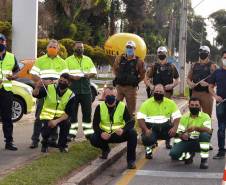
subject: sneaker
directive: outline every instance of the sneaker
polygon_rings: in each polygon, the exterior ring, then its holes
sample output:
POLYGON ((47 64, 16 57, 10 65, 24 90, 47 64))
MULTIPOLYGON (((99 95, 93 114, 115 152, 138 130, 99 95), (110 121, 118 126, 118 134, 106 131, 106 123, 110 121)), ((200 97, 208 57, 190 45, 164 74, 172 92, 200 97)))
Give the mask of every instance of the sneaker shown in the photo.
POLYGON ((145 154, 145 158, 148 159, 152 159, 153 158, 152 153, 152 148, 150 147, 146 147, 146 149, 144 150, 146 150, 145 154))
POLYGON ((99 157, 102 159, 107 159, 108 157, 109 152, 110 154, 110 148, 106 149, 108 150, 102 150, 102 155, 99 157))
POLYGON ((12 143, 6 143, 5 146, 6 151, 7 150, 16 151, 18 150, 16 146, 12 143))
POLYGON ((136 166, 134 161, 132 162, 128 162, 127 167, 127 169, 136 169, 136 166))
POLYGON ((32 142, 30 146, 28 147, 31 149, 39 148, 38 147, 38 143, 36 142, 32 142))
POLYGON ((225 151, 220 151, 212 158, 215 159, 224 159, 225 157, 225 151))
POLYGON ((47 153, 48 151, 48 147, 44 146, 42 146, 41 151, 43 153, 47 153))
POLYGON ((206 158, 202 158, 201 161, 200 165, 200 169, 208 169, 208 159, 206 158))

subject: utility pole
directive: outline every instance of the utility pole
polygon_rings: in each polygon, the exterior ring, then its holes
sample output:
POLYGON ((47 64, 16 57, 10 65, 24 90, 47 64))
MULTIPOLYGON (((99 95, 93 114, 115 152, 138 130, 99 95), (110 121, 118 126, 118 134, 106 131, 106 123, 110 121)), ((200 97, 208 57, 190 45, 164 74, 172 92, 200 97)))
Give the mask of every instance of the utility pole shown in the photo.
POLYGON ((187 32, 187 10, 188 4, 187 0, 182 0, 181 9, 181 15, 180 26, 179 43, 179 53, 180 71, 180 81, 181 79, 180 86, 180 95, 184 95, 185 83, 185 70, 186 54, 186 50, 187 32))
POLYGON ((169 32, 168 37, 168 46, 169 56, 174 56, 174 52, 175 44, 176 36, 175 38, 176 34, 175 35, 176 31, 176 18, 174 17, 174 13, 172 13, 170 20, 169 32))

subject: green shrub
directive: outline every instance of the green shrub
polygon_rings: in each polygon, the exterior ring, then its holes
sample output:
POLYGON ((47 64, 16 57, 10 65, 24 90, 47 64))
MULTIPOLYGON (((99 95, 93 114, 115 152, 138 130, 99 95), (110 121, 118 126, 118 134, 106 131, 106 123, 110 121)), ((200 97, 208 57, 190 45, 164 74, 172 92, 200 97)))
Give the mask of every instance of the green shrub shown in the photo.
POLYGON ((74 46, 74 43, 75 41, 69 38, 66 38, 62 39, 59 41, 61 45, 62 43, 63 47, 64 45, 67 51, 69 57, 71 55, 74 53, 74 48, 73 50, 74 46))
POLYGON ((11 36, 12 27, 10 22, 4 21, 6 22, 0 21, 0 33, 4 34, 7 38, 7 40, 11 38, 10 36, 11 36))
MULTIPOLYGON (((39 57, 45 54, 46 52, 46 48, 49 42, 49 39, 39 39, 38 42, 38 49, 37 53, 38 57, 39 57)), ((60 50, 59 55, 64 59, 66 59, 68 55, 66 48, 61 43, 60 45, 60 50)))

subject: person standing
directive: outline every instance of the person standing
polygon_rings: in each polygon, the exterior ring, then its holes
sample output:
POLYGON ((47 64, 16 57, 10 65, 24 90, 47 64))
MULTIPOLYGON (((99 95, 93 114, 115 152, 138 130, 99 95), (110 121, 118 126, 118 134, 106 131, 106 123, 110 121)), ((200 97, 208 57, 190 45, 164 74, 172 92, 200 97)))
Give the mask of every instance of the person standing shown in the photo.
POLYGON ((218 140, 218 153, 212 158, 215 159, 224 159, 225 157, 225 138, 226 118, 226 49, 222 54, 222 67, 216 70, 212 75, 209 82, 209 91, 211 95, 215 98, 216 102, 216 112, 218 123, 218 130, 217 134, 218 140), (215 94, 214 88, 216 84, 216 92, 215 94))
POLYGON ((90 141, 92 145, 101 149, 102 153, 101 158, 106 160, 110 151, 109 143, 119 143, 127 141, 127 168, 132 169, 136 168, 135 161, 136 157, 137 134, 134 128, 134 119, 130 115, 126 106, 123 102, 116 100, 116 95, 117 93, 115 89, 111 87, 106 87, 104 95, 105 101, 99 104, 96 108, 94 115, 93 122, 94 134, 90 137, 90 141))
POLYGON ((189 101, 189 109, 190 111, 181 117, 177 132, 178 137, 176 138, 177 142, 173 147, 170 152, 170 156, 171 156, 173 160, 184 160, 186 165, 187 164, 191 164, 193 162, 193 158, 196 152, 200 152, 201 159, 200 168, 201 169, 207 169, 208 167, 209 149, 210 139, 212 132, 211 123, 211 119, 208 114, 205 113, 201 111, 201 107, 200 103, 199 98, 193 97, 191 97, 189 101))
MULTIPOLYGON (((154 87, 154 86, 158 84, 162 84, 164 86, 165 90, 165 97, 171 99, 171 98, 173 94, 173 90, 179 83, 179 74, 175 66, 175 65, 168 63, 167 56, 167 48, 163 46, 162 46, 158 48, 157 51, 158 62, 154 63, 154 65, 151 65, 149 69, 146 73, 145 79, 148 81, 149 81, 149 87, 152 92, 154 87)), ((166 140, 165 144, 167 149, 169 149, 173 146, 170 145, 170 140, 166 140)))
POLYGON ((201 46, 199 50, 199 62, 195 63, 191 68, 188 74, 187 78, 187 82, 188 86, 192 89, 192 97, 199 97, 202 109, 202 111, 206 113, 211 117, 212 115, 213 100, 212 96, 209 92, 208 87, 208 83, 211 75, 216 69, 216 65, 213 63, 209 61, 210 50, 208 46, 201 46))
MULTIPOLYGON (((50 40, 47 46, 47 54, 44 55, 38 58, 32 68, 30 72, 32 75, 33 79, 36 83, 40 81, 41 82, 46 86, 50 84, 56 83, 62 73, 68 72, 66 64, 64 60, 58 55, 60 48, 58 41, 54 40, 50 40)), ((42 123, 39 118, 42 107, 44 102, 43 98, 39 99, 37 99, 37 105, 35 115, 35 119, 32 137, 31 136, 32 142, 29 148, 33 149, 38 147, 39 139, 41 133, 42 123)), ((55 131, 51 136, 51 140, 52 146, 56 146, 56 141, 58 136, 56 128, 55 131)))
POLYGON ((93 133, 92 125, 91 120, 91 115, 92 97, 90 83, 90 78, 92 78, 96 76, 97 72, 95 66, 92 61, 91 58, 83 54, 84 52, 84 46, 82 42, 80 41, 76 41, 74 47, 74 49, 75 53, 71 56, 70 56, 65 60, 68 67, 70 76, 71 76, 72 82, 70 87, 75 94, 76 98, 75 103, 75 109, 71 118, 71 127, 69 133, 70 138, 75 138, 77 133, 78 127, 78 112, 79 104, 81 105, 82 113, 82 128, 83 126, 85 136, 88 137, 93 133))
POLYGON ((7 51, 7 47, 6 38, 3 34, 0 33, 0 113, 2 121, 2 125, 5 141, 5 149, 8 150, 16 151, 17 147, 13 144, 13 133, 12 112, 13 98, 12 87, 12 83, 11 81, 17 78, 15 74, 19 71, 19 67, 15 57, 14 54, 11 53, 7 51))
POLYGON ((131 116, 134 116, 136 107, 136 103, 138 84, 144 79, 145 73, 144 65, 144 61, 135 55, 136 44, 132 41, 128 41, 125 46, 125 54, 120 55, 122 56, 117 57, 113 65, 113 72, 115 76, 114 84, 116 85, 117 93, 117 99, 122 102, 125 97, 128 109, 128 110, 131 116))
POLYGON ((164 96, 165 92, 164 91, 164 86, 161 84, 157 84, 154 88, 154 97, 150 98, 143 103, 141 105, 139 110, 137 114, 137 118, 139 126, 142 130, 142 141, 145 147, 145 151, 146 151, 145 155, 147 159, 152 159, 152 151, 158 139, 167 140, 175 136, 178 126, 180 120, 181 114, 175 102, 165 97, 164 96))
POLYGON ((60 152, 68 152, 67 141, 67 136, 69 131, 70 125, 69 120, 68 120, 70 115, 73 110, 73 106, 75 98, 74 94, 69 88, 70 79, 70 75, 66 73, 61 75, 57 85, 55 84, 49 84, 46 90, 41 82, 37 83, 35 88, 33 92, 33 96, 37 98, 44 98, 44 103, 42 107, 39 119, 43 123, 42 132, 42 145, 41 152, 45 153, 48 152, 48 147, 49 143, 48 140, 53 130, 53 128, 60 127, 60 131, 59 135, 58 146, 60 152))

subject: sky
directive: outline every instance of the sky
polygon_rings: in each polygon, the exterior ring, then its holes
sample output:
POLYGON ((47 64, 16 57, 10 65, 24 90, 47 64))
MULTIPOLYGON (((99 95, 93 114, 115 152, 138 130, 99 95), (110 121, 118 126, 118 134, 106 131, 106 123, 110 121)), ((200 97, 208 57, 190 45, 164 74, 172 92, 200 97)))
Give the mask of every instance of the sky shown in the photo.
MULTIPOLYGON (((198 5, 194 10, 195 12, 195 14, 200 15, 203 17, 207 18, 210 14, 217 11, 221 9, 225 9, 226 11, 226 0, 192 0, 192 7, 196 7, 194 6, 198 5), (198 4, 201 2, 201 4, 199 5, 198 4)), ((210 22, 206 21, 207 25, 207 31, 208 35, 207 38, 212 44, 214 37, 216 37, 216 32, 214 31, 210 22)))

